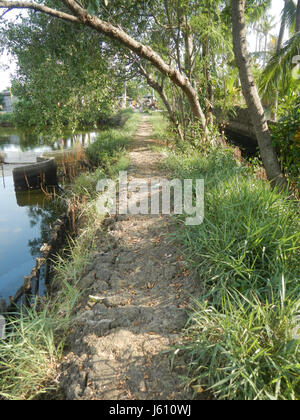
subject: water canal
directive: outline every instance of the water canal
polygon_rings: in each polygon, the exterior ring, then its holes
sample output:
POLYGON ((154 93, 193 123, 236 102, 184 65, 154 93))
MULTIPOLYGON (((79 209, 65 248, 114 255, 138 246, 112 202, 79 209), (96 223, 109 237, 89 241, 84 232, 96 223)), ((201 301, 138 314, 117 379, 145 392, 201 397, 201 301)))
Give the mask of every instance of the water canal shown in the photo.
MULTIPOLYGON (((36 162, 36 157, 46 153, 59 157, 64 150, 74 148, 78 143, 82 146, 94 141, 98 132, 80 133, 73 136, 67 136, 47 143, 43 138, 38 138, 32 135, 27 135, 11 129, 0 128, 0 153, 4 158, 5 164, 0 165, 0 299, 8 301, 9 296, 13 296, 23 283, 25 275, 29 275, 35 264, 35 260, 40 254, 40 247, 47 242, 49 235, 49 227, 61 213, 62 208, 58 201, 48 197, 40 190, 21 192, 15 192, 12 174, 13 168, 19 165, 36 162)), ((39 294, 45 294, 45 286, 41 280, 39 294)))

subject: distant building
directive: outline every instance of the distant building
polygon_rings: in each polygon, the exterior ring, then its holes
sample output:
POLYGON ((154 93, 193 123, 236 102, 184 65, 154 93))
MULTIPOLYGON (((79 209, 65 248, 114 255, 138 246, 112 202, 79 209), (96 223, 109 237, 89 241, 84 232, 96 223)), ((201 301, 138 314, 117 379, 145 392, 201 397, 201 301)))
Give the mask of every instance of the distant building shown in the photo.
POLYGON ((3 108, 2 111, 7 112, 12 112, 13 110, 13 105, 16 101, 16 98, 11 95, 10 91, 6 91, 2 92, 3 96, 4 96, 3 105, 2 104, 3 108))
POLYGON ((147 94, 149 95, 144 95, 142 99, 142 106, 145 108, 154 110, 158 109, 158 102, 154 94, 147 94))

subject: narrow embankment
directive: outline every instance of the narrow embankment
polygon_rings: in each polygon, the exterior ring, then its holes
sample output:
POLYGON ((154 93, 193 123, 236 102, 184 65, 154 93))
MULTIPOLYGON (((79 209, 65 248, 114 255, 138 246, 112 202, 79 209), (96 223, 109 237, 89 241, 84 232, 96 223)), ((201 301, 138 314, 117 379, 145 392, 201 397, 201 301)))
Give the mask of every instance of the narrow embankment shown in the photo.
MULTIPOLYGON (((79 284, 84 291, 81 312, 79 313, 69 340, 70 351, 62 365, 61 386, 67 399, 124 399, 187 399, 191 397, 184 389, 182 382, 179 378, 180 368, 172 369, 169 355, 163 352, 171 346, 180 343, 182 339, 181 332, 187 321, 186 309, 190 295, 195 293, 195 286, 183 264, 174 244, 170 244, 170 232, 177 228, 168 216, 129 215, 131 216, 118 216, 105 220, 106 231, 99 234, 99 242, 93 262, 89 266, 79 284), (89 294, 102 299, 100 303, 92 303, 89 299, 89 294)), ((151 179, 164 176, 161 166, 161 154, 150 149, 157 142, 151 138, 152 128, 145 115, 143 116, 130 152, 129 180, 133 178, 151 179)))

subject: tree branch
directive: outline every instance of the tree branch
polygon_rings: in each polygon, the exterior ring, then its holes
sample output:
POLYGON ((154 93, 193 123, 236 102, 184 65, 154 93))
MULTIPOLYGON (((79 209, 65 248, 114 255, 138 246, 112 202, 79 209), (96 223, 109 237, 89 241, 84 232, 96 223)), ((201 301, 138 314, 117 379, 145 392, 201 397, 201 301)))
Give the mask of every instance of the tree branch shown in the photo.
POLYGON ((34 2, 20 1, 2 1, 0 0, 0 8, 6 8, 10 11, 14 9, 29 9, 39 11, 55 17, 69 21, 75 23, 82 23, 78 17, 63 12, 58 10, 53 9, 48 7, 34 2))

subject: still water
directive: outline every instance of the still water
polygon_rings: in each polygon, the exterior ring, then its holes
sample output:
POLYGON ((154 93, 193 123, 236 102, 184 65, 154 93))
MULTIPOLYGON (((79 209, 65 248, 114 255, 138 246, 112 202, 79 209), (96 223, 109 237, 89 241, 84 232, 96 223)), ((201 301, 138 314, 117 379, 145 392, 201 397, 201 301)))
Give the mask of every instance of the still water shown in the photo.
MULTIPOLYGON (((59 139, 48 144, 41 139, 8 129, 0 129, 0 154, 4 155, 4 165, 0 165, 0 298, 7 300, 9 296, 13 296, 23 283, 25 275, 28 276, 35 265, 35 260, 40 254, 39 250, 43 243, 47 242, 49 233, 49 226, 61 213, 62 209, 57 203, 47 197, 40 191, 15 192, 12 174, 12 169, 19 164, 36 162, 36 157, 46 153, 72 148, 78 141, 85 145, 96 138, 97 132, 80 134, 71 138, 59 139)), ((44 285, 40 283, 40 294, 44 294, 44 285)))

